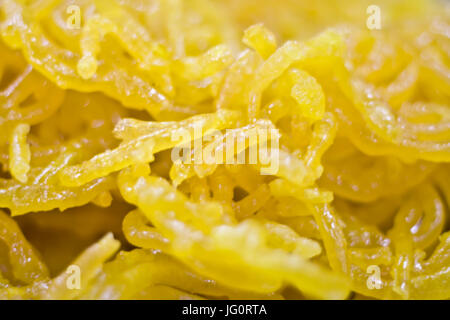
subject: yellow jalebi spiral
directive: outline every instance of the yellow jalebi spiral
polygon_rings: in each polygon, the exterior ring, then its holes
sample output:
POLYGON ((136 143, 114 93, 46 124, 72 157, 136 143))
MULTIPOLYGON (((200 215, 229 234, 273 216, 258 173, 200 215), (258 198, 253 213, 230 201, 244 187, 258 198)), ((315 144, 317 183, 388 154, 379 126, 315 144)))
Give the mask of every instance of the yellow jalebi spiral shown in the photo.
POLYGON ((0 0, 0 280, 0 299, 287 299, 298 298, 343 299, 360 296, 381 299, 450 299, 450 5, 440 0, 379 0, 381 18, 368 9, 370 0, 37 0, 0 0))

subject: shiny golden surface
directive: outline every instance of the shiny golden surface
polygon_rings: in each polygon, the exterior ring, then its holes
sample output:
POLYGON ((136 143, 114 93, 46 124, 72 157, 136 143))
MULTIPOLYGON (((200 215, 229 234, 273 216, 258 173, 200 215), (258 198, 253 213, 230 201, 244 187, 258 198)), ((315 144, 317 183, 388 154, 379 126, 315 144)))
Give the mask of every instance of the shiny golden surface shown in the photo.
MULTIPOLYGON (((450 299, 450 6, 444 1, 418 0, 380 1, 381 30, 369 30, 367 25, 369 1, 309 0, 73 0, 0 0, 0 209, 0 299, 306 299, 311 298, 450 299), (172 161, 171 152, 181 144, 196 144, 189 137, 174 142, 172 137, 201 124, 203 138, 219 130, 225 135, 210 137, 201 149, 227 150, 225 137, 249 138, 254 130, 275 130, 277 136, 258 140, 258 145, 278 138, 279 170, 262 175, 264 164, 195 163, 196 153, 188 154, 189 163, 172 161), (79 289, 69 289, 74 265, 82 274, 79 289), (373 270, 380 271, 374 288, 373 270)), ((244 149, 231 152, 234 158, 244 149)))

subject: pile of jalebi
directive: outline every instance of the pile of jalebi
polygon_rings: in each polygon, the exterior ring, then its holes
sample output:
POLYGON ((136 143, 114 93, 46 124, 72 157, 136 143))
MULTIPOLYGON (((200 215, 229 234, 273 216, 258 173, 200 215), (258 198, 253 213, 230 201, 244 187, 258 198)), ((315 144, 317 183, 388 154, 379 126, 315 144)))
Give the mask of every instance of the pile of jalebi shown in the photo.
POLYGON ((199 299, 218 298, 241 299, 450 299, 450 3, 437 0, 364 1, 359 0, 0 0, 0 299, 199 299), (252 163, 244 154, 250 149, 252 133, 267 130, 275 133, 253 141, 254 146, 270 145, 271 155, 277 154, 277 170, 269 170, 261 159, 252 163), (243 161, 196 162, 197 153, 209 149, 224 153, 229 161, 244 155, 243 161), (174 152, 193 145, 195 149, 180 161, 173 158, 174 152), (250 140, 229 150, 225 138, 250 140), (198 138, 183 133, 199 126, 203 128, 198 138), (208 141, 195 150, 199 138, 208 141))

